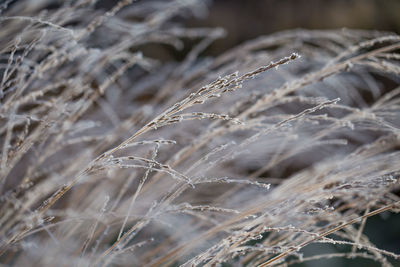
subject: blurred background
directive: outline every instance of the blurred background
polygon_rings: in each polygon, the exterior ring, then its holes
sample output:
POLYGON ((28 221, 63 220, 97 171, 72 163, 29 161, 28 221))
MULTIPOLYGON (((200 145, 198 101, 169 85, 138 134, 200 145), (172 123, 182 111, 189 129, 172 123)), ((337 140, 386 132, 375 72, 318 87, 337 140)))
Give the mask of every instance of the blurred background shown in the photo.
POLYGON ((333 1, 321 0, 252 0, 248 1, 238 0, 215 0, 209 2, 209 13, 206 17, 188 21, 191 26, 221 27, 227 30, 227 37, 217 41, 211 46, 209 51, 217 54, 227 49, 245 41, 260 36, 284 30, 300 28, 311 29, 324 29, 353 28, 394 32, 400 33, 400 0, 337 0, 333 1))
MULTIPOLYGON (((208 9, 198 11, 195 16, 191 13, 186 16, 174 18, 175 21, 182 23, 189 27, 220 27, 226 30, 226 36, 213 42, 202 55, 215 56, 237 45, 260 36, 282 31, 302 28, 307 29, 335 29, 346 28, 385 31, 395 33, 400 33, 400 0, 298 0, 203 0, 208 9)), ((182 60, 189 50, 190 42, 182 51, 177 51, 168 46, 145 48, 143 52, 165 60, 171 60, 171 55, 177 60, 182 60)), ((100 0, 97 5, 99 8, 110 9, 118 0, 100 0)), ((154 1, 152 0, 137 0, 136 3, 154 1)))

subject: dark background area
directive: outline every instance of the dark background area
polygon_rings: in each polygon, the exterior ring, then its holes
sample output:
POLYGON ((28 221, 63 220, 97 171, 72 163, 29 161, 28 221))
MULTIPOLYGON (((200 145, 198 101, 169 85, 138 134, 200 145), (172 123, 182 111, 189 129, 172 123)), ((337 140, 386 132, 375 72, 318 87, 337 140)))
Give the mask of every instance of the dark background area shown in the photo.
POLYGON ((311 29, 327 29, 352 28, 385 31, 400 33, 400 0, 394 0, 277 0, 215 0, 209 2, 209 13, 207 17, 188 21, 187 25, 195 27, 222 27, 228 32, 225 38, 218 40, 210 47, 209 52, 214 55, 243 42, 264 35, 284 30, 300 28, 311 29))

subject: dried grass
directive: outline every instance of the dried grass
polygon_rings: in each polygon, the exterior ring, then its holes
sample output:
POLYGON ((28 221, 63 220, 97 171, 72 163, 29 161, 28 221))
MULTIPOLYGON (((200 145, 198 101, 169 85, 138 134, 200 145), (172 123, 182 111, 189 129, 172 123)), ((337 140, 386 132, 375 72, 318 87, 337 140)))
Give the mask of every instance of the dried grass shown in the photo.
POLYGON ((52 266, 56 265, 91 266, 214 266, 221 263, 243 266, 289 265, 324 258, 366 258, 387 267, 400 260, 400 255, 376 247, 363 232, 369 217, 386 211, 399 212, 400 130, 400 36, 389 33, 355 30, 310 31, 304 30, 287 31, 249 41, 214 58, 199 56, 211 43, 225 34, 222 29, 188 28, 171 21, 182 14, 201 15, 206 8, 201 0, 132 3, 122 0, 106 13, 95 7, 96 1, 83 0, 69 2, 51 9, 42 9, 53 1, 7 1, 0 5, 0 133, 1 137, 0 204, 1 263, 15 266, 52 266), (182 49, 187 39, 194 43, 183 61, 161 60, 156 54, 139 52, 146 46, 155 43, 182 49), (350 247, 351 252, 304 256, 301 249, 311 244, 326 243, 350 247))

